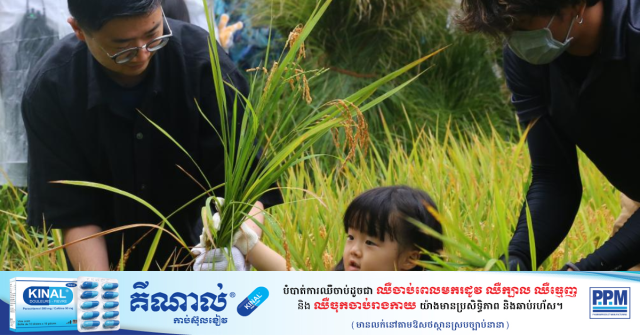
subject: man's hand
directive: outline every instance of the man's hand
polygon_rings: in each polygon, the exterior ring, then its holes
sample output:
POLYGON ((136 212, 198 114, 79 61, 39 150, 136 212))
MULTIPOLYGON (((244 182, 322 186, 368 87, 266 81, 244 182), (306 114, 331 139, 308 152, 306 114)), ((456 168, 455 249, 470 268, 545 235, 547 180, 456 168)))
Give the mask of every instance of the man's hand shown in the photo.
MULTIPOLYGON (((67 254, 75 271, 109 271, 109 264, 106 243, 103 236, 98 236, 66 247, 67 254)), ((71 228, 62 229, 64 244, 70 243, 95 234, 102 232, 101 227, 94 225, 89 225, 71 228)))
MULTIPOLYGON (((255 247, 259 240, 257 233, 247 226, 246 221, 235 234, 233 238, 234 246, 231 253, 236 270, 245 271, 250 271, 250 264, 245 261, 245 256, 255 247)), ((225 271, 228 267, 228 261, 226 253, 226 249, 215 249, 207 251, 203 244, 199 244, 190 251, 197 256, 193 268, 194 271, 225 271)))
MULTIPOLYGON (((232 254, 236 270, 249 270, 250 264, 245 262, 245 256, 258 242, 262 231, 255 222, 264 223, 264 205, 260 202, 256 202, 249 214, 249 218, 244 222, 234 236, 233 243, 232 254)), ((205 231, 209 226, 216 230, 220 228, 220 216, 217 212, 212 217, 212 222, 209 222, 206 206, 202 208, 203 231, 200 237, 200 243, 191 250, 192 254, 197 255, 193 270, 195 271, 218 270, 226 270, 228 263, 226 256, 222 249, 205 250, 207 237, 205 231)), ((217 198, 216 204, 223 206, 225 201, 223 198, 217 198)))
MULTIPOLYGON (((228 267, 228 261, 226 253, 226 250, 220 249, 214 249, 207 251, 202 247, 198 247, 191 250, 192 254, 197 255, 193 268, 193 271, 225 271, 228 267)), ((245 257, 240 250, 233 246, 231 255, 233 260, 236 271, 250 271, 250 264, 245 261, 245 257)))
POLYGON ((574 263, 570 262, 569 262, 565 264, 559 271, 581 271, 574 263))

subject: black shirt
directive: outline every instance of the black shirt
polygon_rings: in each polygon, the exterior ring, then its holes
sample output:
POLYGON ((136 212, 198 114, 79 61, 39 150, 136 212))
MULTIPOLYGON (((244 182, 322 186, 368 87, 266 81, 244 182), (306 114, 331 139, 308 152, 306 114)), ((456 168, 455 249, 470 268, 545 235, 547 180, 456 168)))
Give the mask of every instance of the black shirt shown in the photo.
MULTIPOLYGON (((206 186, 205 181, 187 155, 133 108, 139 108, 142 113, 169 133, 198 163, 213 186, 224 183, 222 143, 196 107, 195 99, 214 125, 220 125, 208 47, 208 33, 196 26, 173 20, 168 20, 174 35, 168 44, 153 56, 147 76, 141 85, 130 89, 120 87, 108 78, 100 64, 93 58, 86 45, 73 35, 67 36, 52 47, 34 69, 23 99, 23 114, 29 142, 28 223, 42 228, 44 218, 47 228, 67 228, 93 224, 101 226, 104 230, 139 223, 160 223, 160 218, 147 208, 124 196, 92 188, 48 183, 60 180, 88 181, 106 184, 140 197, 167 216, 204 192, 191 178, 206 186), (177 167, 187 170, 190 177, 177 167)), ((143 265, 156 230, 145 236, 150 228, 133 228, 105 236, 111 265, 117 267, 122 251, 125 255, 127 270, 139 270, 143 265)), ((196 225, 204 198, 168 219, 188 245, 194 245, 202 229, 196 225)), ((165 232, 158 248, 152 269, 165 265, 169 257, 175 257, 169 264, 181 261, 188 254, 165 232)), ((248 94, 247 82, 219 46, 222 74, 244 94, 248 94)), ((279 203, 281 199, 279 191, 261 198, 266 207, 279 203)), ((234 101, 235 93, 227 89, 227 101, 234 101)))
MULTIPOLYGON (((526 195, 533 222, 538 263, 542 263, 561 242, 568 232, 579 209, 582 191, 576 148, 582 150, 615 187, 636 201, 640 201, 640 151, 635 149, 640 142, 640 76, 637 71, 640 64, 640 31, 634 25, 640 22, 640 9, 635 0, 604 0, 603 37, 600 48, 592 57, 577 57, 565 54, 550 64, 536 66, 521 60, 507 47, 504 52, 505 70, 508 85, 513 94, 512 99, 521 121, 527 123, 537 120, 528 137, 534 179, 526 195)), ((582 270, 608 270, 629 267, 640 262, 640 213, 636 213, 620 231, 602 247, 579 263, 582 270)), ((525 209, 523 208, 509 251, 530 267, 529 243, 525 209)))

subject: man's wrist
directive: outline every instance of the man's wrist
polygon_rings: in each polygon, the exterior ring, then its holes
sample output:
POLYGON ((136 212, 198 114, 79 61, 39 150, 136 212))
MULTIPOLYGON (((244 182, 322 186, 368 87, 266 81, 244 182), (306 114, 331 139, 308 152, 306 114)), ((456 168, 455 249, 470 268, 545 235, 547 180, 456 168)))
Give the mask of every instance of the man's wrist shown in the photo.
POLYGON ((106 242, 103 236, 97 235, 102 232, 102 228, 96 225, 89 225, 70 228, 62 229, 67 254, 75 270, 92 271, 109 271, 109 263, 106 242))

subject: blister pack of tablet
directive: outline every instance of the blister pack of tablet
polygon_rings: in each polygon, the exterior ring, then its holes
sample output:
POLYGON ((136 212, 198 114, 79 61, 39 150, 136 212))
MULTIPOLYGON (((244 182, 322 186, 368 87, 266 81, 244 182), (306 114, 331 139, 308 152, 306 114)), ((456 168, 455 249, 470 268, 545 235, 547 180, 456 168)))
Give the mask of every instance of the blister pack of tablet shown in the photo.
POLYGON ((78 296, 77 300, 77 328, 79 332, 116 331, 120 329, 120 325, 118 281, 115 279, 88 277, 78 277, 77 284, 77 292, 78 296))

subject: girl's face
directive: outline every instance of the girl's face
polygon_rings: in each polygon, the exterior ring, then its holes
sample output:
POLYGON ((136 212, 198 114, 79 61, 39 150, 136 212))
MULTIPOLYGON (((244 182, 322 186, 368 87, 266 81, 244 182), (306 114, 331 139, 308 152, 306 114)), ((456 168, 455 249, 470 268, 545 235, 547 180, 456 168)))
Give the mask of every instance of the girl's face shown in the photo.
POLYGON ((384 271, 409 270, 416 266, 412 261, 419 259, 419 251, 415 250, 409 250, 399 253, 399 246, 397 241, 392 241, 390 236, 386 234, 384 242, 375 237, 370 236, 355 229, 349 228, 347 232, 347 240, 344 249, 343 256, 344 266, 346 271, 384 271))

